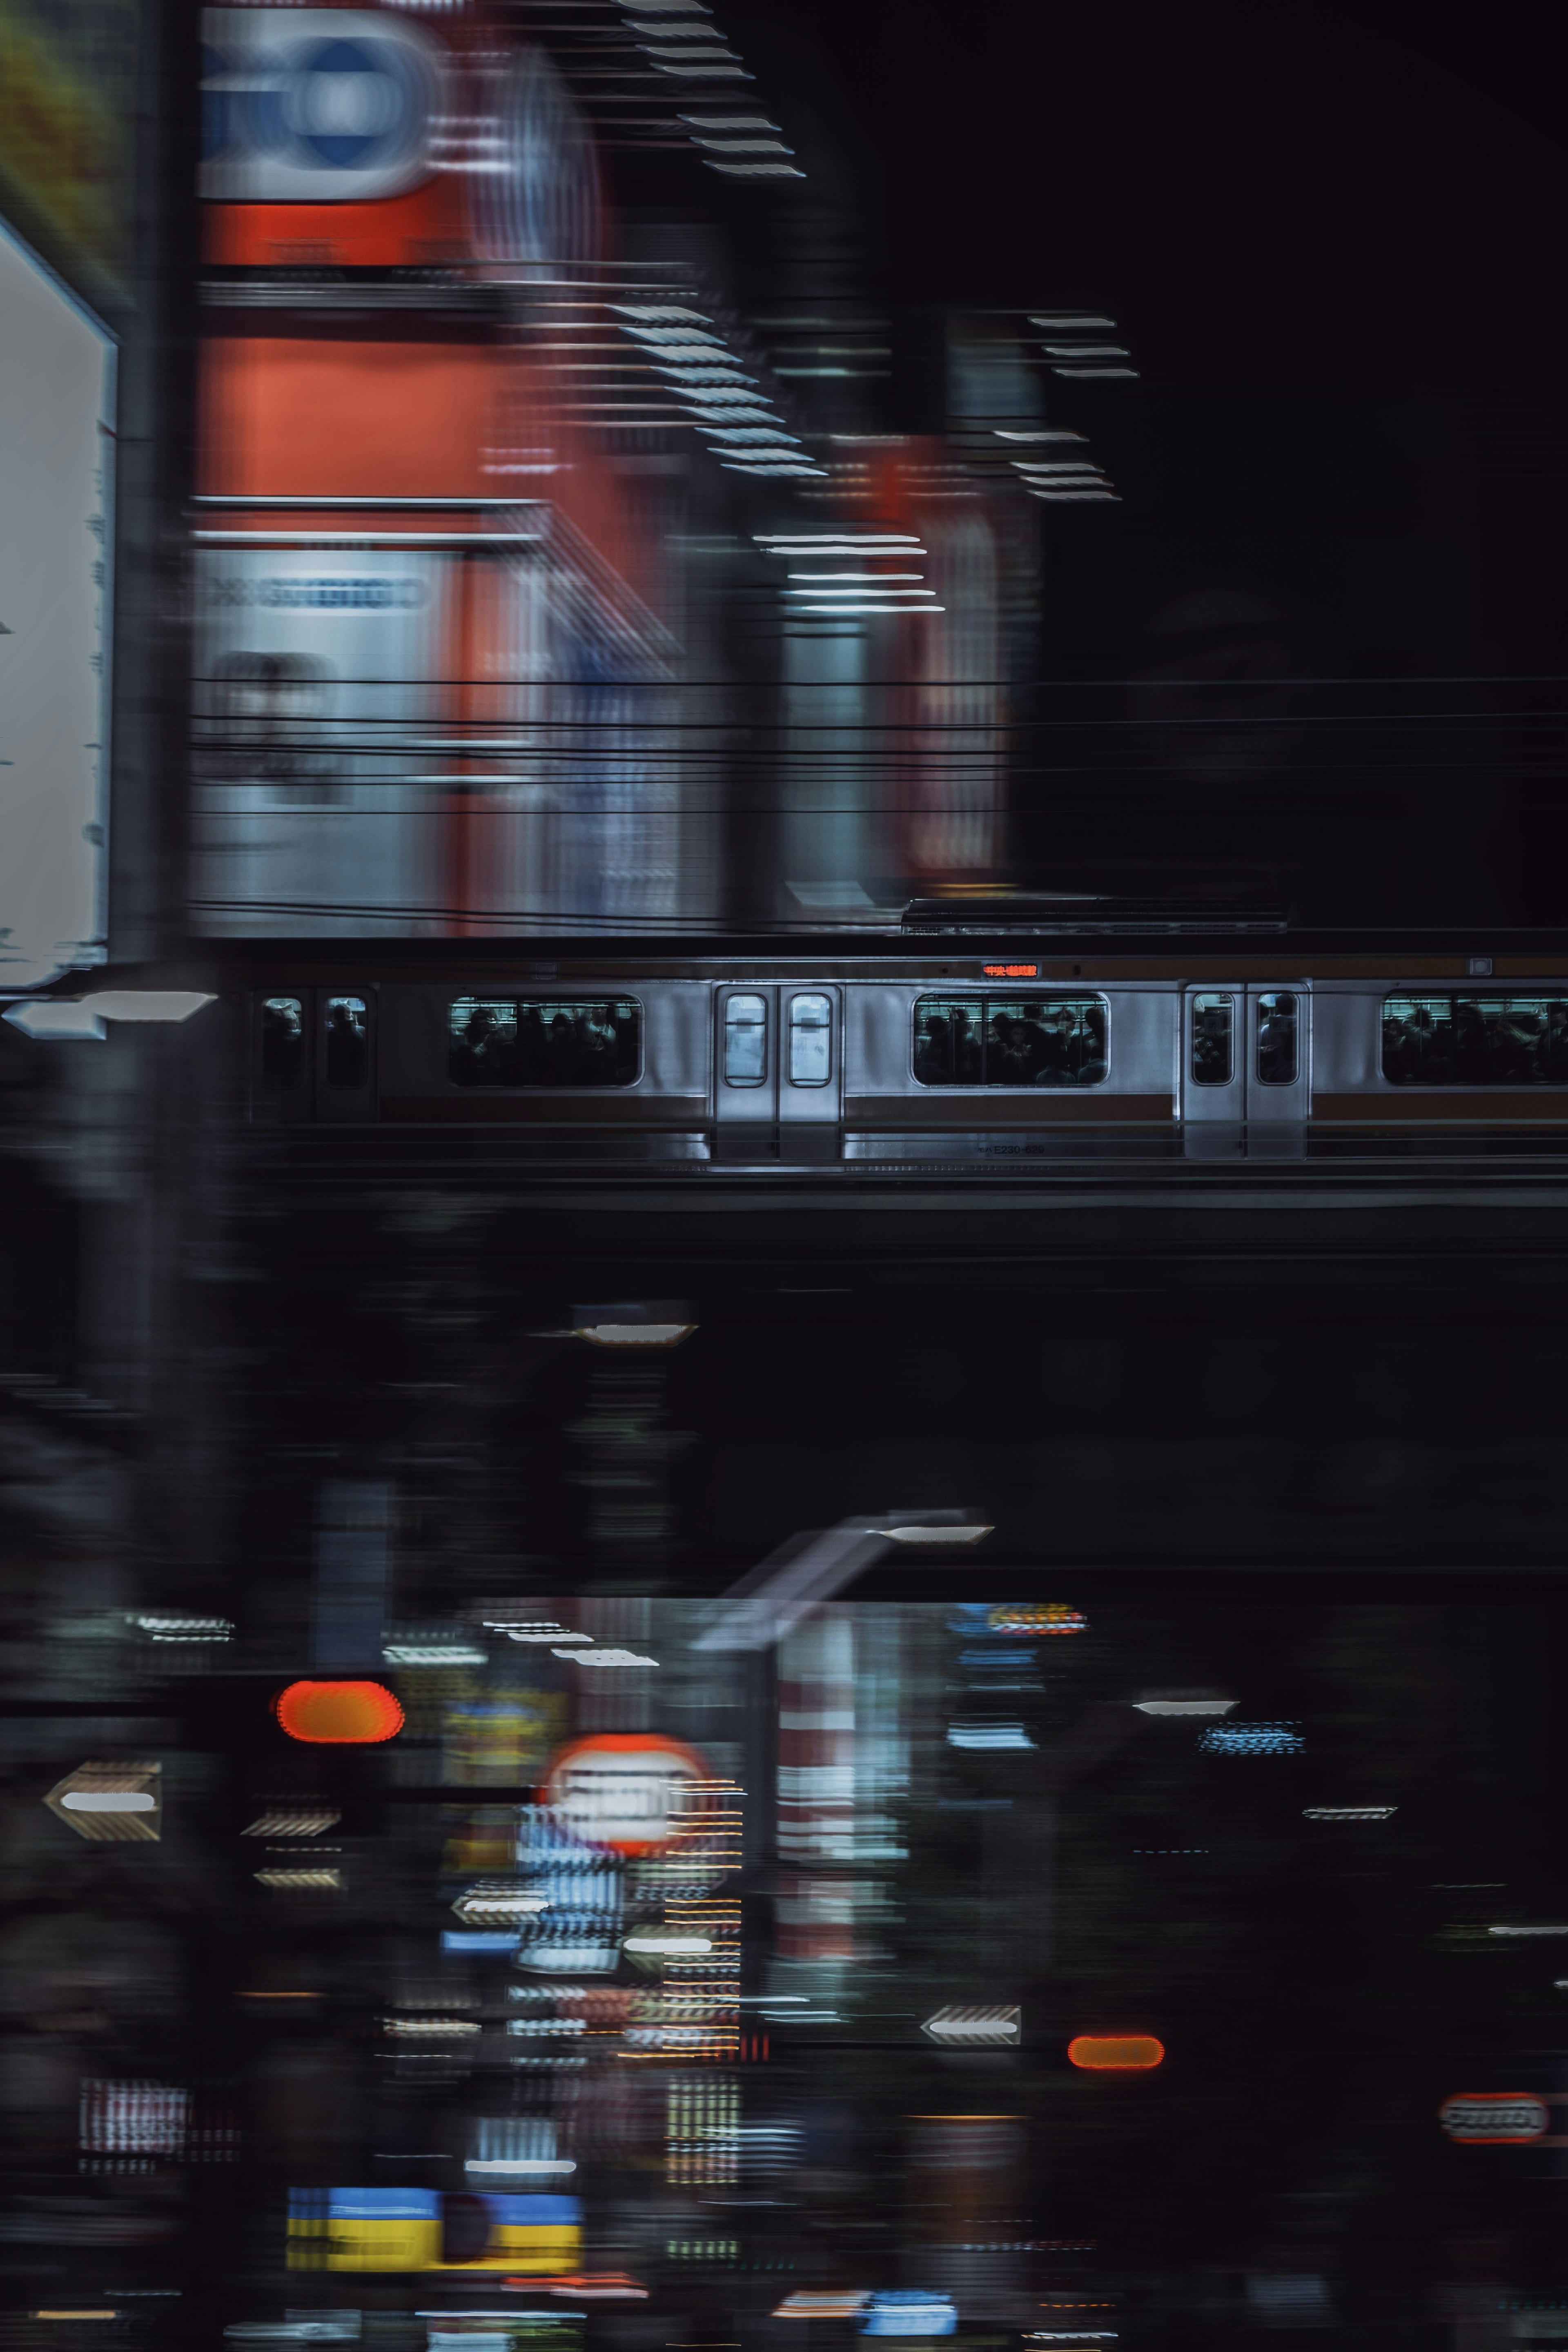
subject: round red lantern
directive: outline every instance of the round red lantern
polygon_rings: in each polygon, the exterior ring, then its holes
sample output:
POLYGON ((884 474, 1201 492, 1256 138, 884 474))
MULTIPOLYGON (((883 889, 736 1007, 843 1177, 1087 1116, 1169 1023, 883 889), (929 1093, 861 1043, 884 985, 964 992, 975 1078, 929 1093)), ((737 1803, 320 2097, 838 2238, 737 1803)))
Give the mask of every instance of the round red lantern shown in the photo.
POLYGON ((403 1728, 404 1710, 395 1695, 381 1683, 366 1680, 328 1681, 300 1680, 287 1686, 274 1701, 274 1711, 281 1727, 289 1738, 309 1744, 374 1744, 388 1740, 403 1728))

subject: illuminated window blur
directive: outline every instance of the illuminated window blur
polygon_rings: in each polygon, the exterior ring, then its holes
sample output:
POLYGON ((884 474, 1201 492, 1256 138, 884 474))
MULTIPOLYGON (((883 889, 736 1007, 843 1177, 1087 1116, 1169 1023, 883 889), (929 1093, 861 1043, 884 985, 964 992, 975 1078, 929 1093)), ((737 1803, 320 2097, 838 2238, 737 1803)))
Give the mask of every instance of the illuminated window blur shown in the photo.
POLYGON ((331 666, 316 656, 301 652, 256 652, 238 649, 215 661, 212 684, 213 724, 198 728, 204 770, 216 782, 267 784, 277 805, 305 807, 342 798, 337 781, 342 764, 323 744, 323 723, 330 709, 331 666))
POLYGON ((1568 1082, 1568 999, 1533 995, 1393 994, 1384 1003, 1382 1070, 1390 1082, 1422 1085, 1485 1084, 1529 1085, 1568 1082))
POLYGON ((455 1085, 549 1088, 629 1086, 639 1073, 642 1011, 634 1000, 485 1000, 464 996, 450 1006, 448 1074, 455 1085))
POLYGON ((1091 1086, 1104 1081, 1108 1065, 1109 1008, 1103 997, 1014 996, 975 995, 919 998, 914 1008, 913 1074, 921 1085, 1019 1087, 1091 1086))

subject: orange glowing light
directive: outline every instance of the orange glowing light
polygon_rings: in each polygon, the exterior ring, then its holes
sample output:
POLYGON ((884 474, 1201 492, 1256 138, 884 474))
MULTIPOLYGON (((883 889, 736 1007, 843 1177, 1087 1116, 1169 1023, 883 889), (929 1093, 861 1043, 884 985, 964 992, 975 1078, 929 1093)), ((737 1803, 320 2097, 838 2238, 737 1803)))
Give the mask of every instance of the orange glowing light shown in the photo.
POLYGON ((508 2289, 607 2300, 647 2299, 650 2292, 645 2284, 629 2273, 607 2272, 603 2273, 551 2273, 534 2277, 509 2277, 501 2283, 508 2289))
POLYGON ((983 966, 983 976, 989 978, 1021 978, 1033 979, 1038 977, 1039 968, 1037 963, 988 963, 983 966))
POLYGON ((1146 2071, 1161 2064, 1166 2053, 1163 2043, 1152 2035, 1079 2036, 1069 2042, 1067 2053, 1071 2063, 1081 2069, 1095 2071, 1146 2071))
POLYGON ((291 1683, 274 1701, 274 1711, 282 1728, 289 1738, 310 1744, 374 1744, 390 1739, 404 1727, 404 1710, 393 1693, 376 1681, 303 1681, 291 1683))
POLYGON ((1015 1635, 1059 1636, 1087 1630, 1087 1619, 1080 1611, 1065 1603, 997 1604, 987 1611, 988 1630, 1015 1635))

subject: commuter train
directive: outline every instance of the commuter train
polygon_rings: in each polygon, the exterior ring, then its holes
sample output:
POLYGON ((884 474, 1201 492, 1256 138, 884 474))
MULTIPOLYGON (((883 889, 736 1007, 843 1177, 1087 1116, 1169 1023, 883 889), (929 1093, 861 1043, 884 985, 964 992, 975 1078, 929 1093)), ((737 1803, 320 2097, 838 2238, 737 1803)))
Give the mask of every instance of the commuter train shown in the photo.
POLYGON ((1259 926, 1184 926, 1157 936, 919 930, 804 940, 658 941, 207 943, 203 981, 243 1029, 247 1117, 252 1124, 504 1134, 529 1159, 801 1165, 992 1163, 1100 1154, 1194 1160, 1425 1150, 1568 1139, 1568 940, 1389 944, 1259 926))

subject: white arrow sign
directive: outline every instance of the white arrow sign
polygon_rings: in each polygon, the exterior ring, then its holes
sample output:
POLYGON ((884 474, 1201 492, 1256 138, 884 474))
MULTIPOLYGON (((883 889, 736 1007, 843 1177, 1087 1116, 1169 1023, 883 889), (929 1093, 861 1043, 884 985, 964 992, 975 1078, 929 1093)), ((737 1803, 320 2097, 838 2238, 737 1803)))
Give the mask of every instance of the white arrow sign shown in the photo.
POLYGON ((1017 2006, 994 2004, 991 2005, 952 2005, 941 2009, 922 2023, 921 2031, 936 2042, 950 2046, 1018 2046, 1021 2036, 1021 2011, 1017 2006))
POLYGON ((81 1837, 95 1842, 139 1840, 155 1842, 161 1837, 161 1765, 156 1762, 88 1761, 76 1768, 46 1794, 42 1801, 81 1837))
POLYGON ((539 1893, 511 1886, 481 1885, 474 1886, 455 1900, 451 1907, 458 1917, 470 1926, 504 1927, 538 1914, 548 1907, 547 1898, 539 1893))

